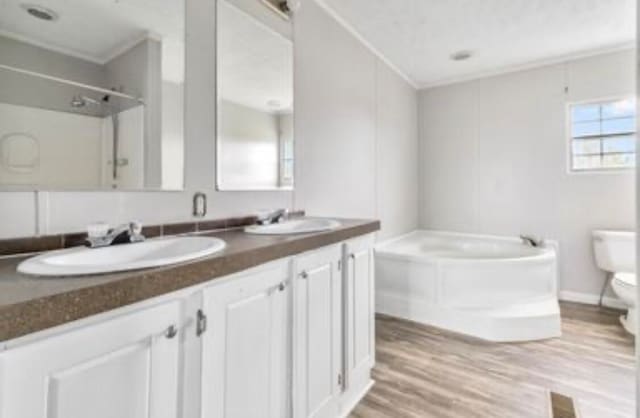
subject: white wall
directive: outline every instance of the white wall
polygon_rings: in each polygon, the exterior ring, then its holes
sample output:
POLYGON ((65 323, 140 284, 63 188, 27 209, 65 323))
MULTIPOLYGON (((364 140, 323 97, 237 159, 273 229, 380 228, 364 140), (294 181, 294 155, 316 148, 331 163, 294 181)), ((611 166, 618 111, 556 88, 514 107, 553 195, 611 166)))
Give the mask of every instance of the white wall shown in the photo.
POLYGON ((220 154, 217 159, 218 169, 218 186, 223 190, 250 190, 276 188, 279 184, 279 135, 278 116, 261 110, 223 100, 221 101, 218 151, 220 154))
POLYGON ((536 69, 425 90, 420 93, 421 149, 420 225, 425 228, 496 234, 516 235, 522 233, 537 234, 560 241, 560 290, 592 295, 598 295, 604 276, 595 266, 591 250, 590 231, 597 228, 634 229, 634 175, 632 171, 614 174, 567 174, 566 103, 635 94, 634 51, 624 51, 536 69))
POLYGON ((418 97, 414 89, 383 63, 378 60, 377 64, 376 109, 377 120, 376 151, 376 189, 377 211, 376 217, 382 220, 382 229, 378 238, 382 240, 403 234, 414 230, 418 224, 418 162, 418 97))
POLYGON ((184 184, 184 84, 165 81, 162 84, 162 188, 165 190, 179 190, 183 188, 184 184))
POLYGON ((306 2, 296 17, 295 38, 296 60, 295 94, 296 168, 296 206, 305 209, 311 215, 330 215, 348 217, 380 218, 382 222, 381 238, 402 234, 416 228, 417 220, 415 193, 417 180, 417 144, 416 91, 400 77, 394 73, 315 3, 306 2))
POLYGON ((405 113, 405 109, 415 108, 416 91, 385 67, 375 56, 310 0, 304 1, 296 22, 295 58, 296 88, 296 192, 218 192, 214 190, 215 156, 215 27, 212 23, 215 13, 213 0, 186 1, 187 29, 185 100, 185 192, 40 192, 37 197, 32 193, 0 193, 0 238, 84 230, 86 224, 100 220, 116 223, 135 218, 145 223, 172 222, 190 219, 192 192, 199 190, 207 192, 209 203, 208 219, 250 213, 260 208, 291 207, 306 209, 312 214, 331 216, 381 217, 385 236, 396 235, 415 228, 417 215, 413 192, 396 192, 415 181, 417 160, 404 161, 405 155, 416 155, 417 143, 415 111, 405 113), (404 214, 401 221, 391 220, 394 213, 404 214))

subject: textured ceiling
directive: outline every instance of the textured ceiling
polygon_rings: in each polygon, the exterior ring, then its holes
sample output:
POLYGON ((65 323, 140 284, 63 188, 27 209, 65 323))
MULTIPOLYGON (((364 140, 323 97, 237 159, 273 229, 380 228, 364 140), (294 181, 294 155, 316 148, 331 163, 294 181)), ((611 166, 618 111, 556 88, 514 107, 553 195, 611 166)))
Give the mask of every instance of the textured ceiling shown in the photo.
POLYGON ((376 50, 418 86, 425 86, 474 77, 540 62, 611 48, 633 42, 635 35, 635 0, 377 0, 319 0, 350 26, 376 50), (460 50, 473 50, 474 56, 466 61, 457 62, 450 60, 450 54, 460 50))
POLYGON ((184 0, 0 0, 0 33, 46 48, 99 63, 105 63, 128 47, 132 46, 146 36, 161 40, 163 45, 163 78, 180 83, 184 75, 184 0), (48 22, 36 19, 26 13, 21 7, 23 3, 37 4, 55 11, 59 16, 58 21, 48 22))

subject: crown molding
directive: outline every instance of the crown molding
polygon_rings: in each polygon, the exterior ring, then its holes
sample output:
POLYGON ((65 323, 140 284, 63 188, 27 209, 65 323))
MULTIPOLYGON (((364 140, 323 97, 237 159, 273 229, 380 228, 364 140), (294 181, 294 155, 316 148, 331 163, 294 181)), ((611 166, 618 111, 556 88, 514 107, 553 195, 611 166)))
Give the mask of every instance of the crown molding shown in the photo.
POLYGON ((61 54, 93 63, 101 65, 103 64, 100 59, 92 55, 84 54, 71 49, 46 43, 21 34, 0 29, 0 36, 4 36, 13 40, 28 44, 37 47, 61 54))
POLYGON ((335 11, 332 7, 327 4, 325 0, 313 0, 336 21, 362 44, 380 60, 401 77, 415 89, 419 89, 419 85, 410 77, 370 43, 348 22, 335 11))
POLYGON ((635 50, 636 46, 635 40, 605 47, 576 52, 550 58, 532 61, 526 63, 503 67, 492 70, 482 71, 459 76, 441 79, 433 82, 423 83, 418 86, 419 91, 449 85, 462 83, 513 73, 541 68, 547 66, 561 64, 582 59, 624 51, 631 50, 635 50))

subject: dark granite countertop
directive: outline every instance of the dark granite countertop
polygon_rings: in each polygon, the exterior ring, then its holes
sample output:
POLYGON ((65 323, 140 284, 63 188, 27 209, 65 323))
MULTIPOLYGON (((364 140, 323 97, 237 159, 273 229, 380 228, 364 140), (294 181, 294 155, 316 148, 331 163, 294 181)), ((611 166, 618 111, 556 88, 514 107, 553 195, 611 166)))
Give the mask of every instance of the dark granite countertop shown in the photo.
POLYGON ((225 250, 208 257, 189 262, 166 267, 112 274, 61 278, 40 278, 17 273, 16 266, 27 257, 22 256, 0 259, 0 341, 5 341, 155 297, 235 273, 274 260, 301 253, 379 230, 381 224, 377 221, 340 219, 342 226, 335 230, 310 234, 273 236, 245 234, 241 228, 198 234, 223 239, 227 244, 225 250))

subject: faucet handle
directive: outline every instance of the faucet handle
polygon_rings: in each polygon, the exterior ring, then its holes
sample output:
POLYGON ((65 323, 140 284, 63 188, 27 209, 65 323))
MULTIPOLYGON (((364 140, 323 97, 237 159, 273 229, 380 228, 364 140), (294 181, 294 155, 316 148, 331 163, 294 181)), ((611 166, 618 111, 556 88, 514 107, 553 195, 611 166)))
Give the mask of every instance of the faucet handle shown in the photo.
POLYGON ((145 238, 142 234, 142 223, 138 221, 132 221, 130 222, 129 223, 129 242, 133 243, 136 242, 140 242, 145 240, 145 238))
POLYGON ((256 223, 260 224, 264 224, 268 223, 269 217, 271 211, 263 209, 257 211, 255 215, 256 217, 256 223))
POLYGON ((134 235, 140 235, 142 232, 142 223, 139 221, 137 221, 133 220, 135 221, 130 221, 129 224, 130 232, 134 235))
POLYGON ((290 214, 289 209, 286 208, 278 210, 276 217, 276 222, 283 222, 288 220, 290 216, 290 214))

